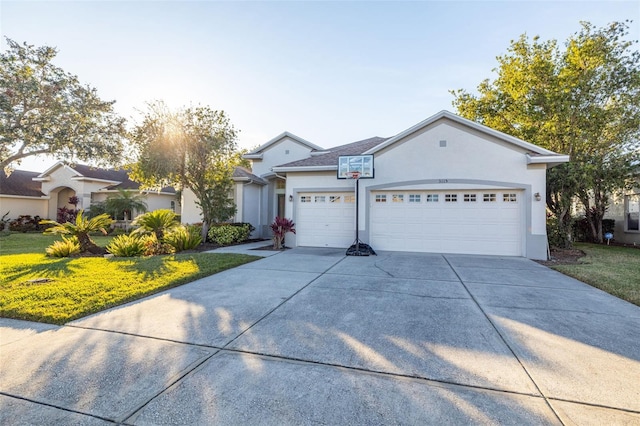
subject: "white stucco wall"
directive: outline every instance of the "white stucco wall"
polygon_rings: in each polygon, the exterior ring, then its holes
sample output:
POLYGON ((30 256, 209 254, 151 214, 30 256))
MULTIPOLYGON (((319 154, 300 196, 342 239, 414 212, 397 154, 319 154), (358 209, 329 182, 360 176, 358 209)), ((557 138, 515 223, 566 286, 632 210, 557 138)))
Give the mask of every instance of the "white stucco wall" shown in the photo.
POLYGON ((181 222, 185 224, 191 224, 195 223, 202 222, 201 210, 196 203, 197 198, 194 193, 189 189, 187 188, 182 191, 181 207, 182 205, 181 214, 181 222))
POLYGON ((311 149, 288 137, 284 137, 279 141, 268 147, 263 152, 263 160, 252 160, 252 173, 259 176, 270 173, 272 167, 295 161, 309 157, 311 149))
MULTIPOLYGON (((243 192, 243 212, 241 221, 252 224, 255 229, 250 238, 256 238, 263 237, 261 230, 261 224, 260 220, 261 214, 261 191, 263 187, 255 184, 251 184, 247 185, 244 185, 243 192)), ((240 207, 238 207, 239 211, 240 207)))
MULTIPOLYGON (((522 251, 530 257, 543 259, 546 255, 546 214, 545 205, 546 165, 527 165, 525 153, 523 149, 449 122, 440 122, 418 134, 411 135, 405 140, 375 154, 375 179, 360 179, 360 201, 359 222, 361 231, 367 231, 367 221, 366 196, 372 187, 426 189, 505 189, 510 188, 522 190, 524 195, 523 216, 525 246, 522 251), (540 192, 541 201, 535 201, 533 195, 540 192), (446 147, 440 147, 441 140, 446 140, 446 147)), ((334 171, 309 173, 289 172, 287 176, 287 196, 294 195, 294 202, 287 202, 287 217, 295 219, 295 205, 297 201, 294 191, 316 190, 335 191, 340 189, 353 190, 354 182, 350 180, 338 180, 334 171)), ((295 244, 295 235, 287 238, 288 244, 295 244)))
POLYGON ((48 204, 49 200, 44 198, 21 197, 13 196, 0 195, 0 217, 9 211, 8 219, 16 219, 18 216, 23 215, 39 216, 44 219, 51 219, 55 220, 55 217, 49 217, 47 211, 48 204))

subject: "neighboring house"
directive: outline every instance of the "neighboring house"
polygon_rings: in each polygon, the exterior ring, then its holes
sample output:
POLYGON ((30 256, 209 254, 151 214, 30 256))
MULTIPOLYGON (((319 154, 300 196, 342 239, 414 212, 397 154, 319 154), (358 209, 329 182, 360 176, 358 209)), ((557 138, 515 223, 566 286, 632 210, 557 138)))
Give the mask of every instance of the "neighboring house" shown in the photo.
POLYGON ((359 202, 360 239, 377 250, 480 254, 519 256, 546 260, 547 252, 545 193, 547 168, 569 161, 568 156, 555 153, 468 120, 444 110, 391 138, 375 137, 326 150, 286 131, 243 157, 253 162, 252 173, 235 193, 242 194, 242 202, 238 204, 237 221, 250 221, 256 228, 256 236, 269 237, 268 226, 277 215, 294 219, 297 233, 287 235, 287 246, 348 247, 355 241, 355 213, 354 180, 337 180, 338 157, 342 155, 372 154, 374 159, 374 179, 360 179, 359 202))
POLYGON ((605 215, 605 219, 611 219, 615 220, 614 241, 621 243, 640 245, 640 178, 635 186, 632 190, 628 191, 621 195, 614 196, 605 215))
MULTIPOLYGON (((56 219, 58 209, 63 207, 74 208, 68 202, 70 197, 75 196, 79 198, 78 209, 89 209, 92 203, 104 201, 111 194, 117 194, 119 189, 138 191, 140 186, 129 179, 126 170, 101 169, 78 164, 73 166, 66 165, 60 161, 42 173, 31 172, 16 170, 7 177, 4 173, 0 173, 0 215, 4 215, 9 210, 9 219, 14 219, 20 215, 40 216, 42 218, 56 219)), ((179 212, 179 201, 173 188, 165 188, 160 191, 144 191, 146 204, 150 210, 163 209, 170 209, 179 212)))

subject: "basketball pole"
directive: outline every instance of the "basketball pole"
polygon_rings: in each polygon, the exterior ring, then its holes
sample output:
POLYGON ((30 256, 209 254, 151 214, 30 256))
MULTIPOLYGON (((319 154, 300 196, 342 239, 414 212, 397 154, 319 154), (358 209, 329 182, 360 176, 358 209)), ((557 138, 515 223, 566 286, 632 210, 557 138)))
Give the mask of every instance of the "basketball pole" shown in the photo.
POLYGON ((355 180, 355 200, 356 204, 355 227, 356 248, 356 252, 360 252, 359 226, 359 175, 355 180))

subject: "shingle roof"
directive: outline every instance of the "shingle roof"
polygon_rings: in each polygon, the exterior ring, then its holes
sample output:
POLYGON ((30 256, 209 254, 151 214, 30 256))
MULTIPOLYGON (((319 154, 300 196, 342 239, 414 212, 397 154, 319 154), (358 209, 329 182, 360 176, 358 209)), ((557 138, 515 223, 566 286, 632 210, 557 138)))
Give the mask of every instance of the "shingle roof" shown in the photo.
MULTIPOLYGON (((123 169, 104 169, 91 167, 86 165, 77 164, 70 167, 83 176, 87 178, 120 182, 104 188, 107 190, 114 190, 118 189, 127 190, 140 190, 140 184, 129 179, 128 171, 123 169)), ((165 193, 175 193, 175 189, 172 187, 164 187, 159 191, 165 193)))
POLYGON ((37 177, 40 173, 20 170, 14 170, 8 177, 4 171, 0 170, 0 194, 7 195, 25 196, 34 197, 40 197, 44 195, 41 191, 41 183, 32 180, 37 177))
POLYGON ((89 178, 104 180, 114 181, 119 182, 124 182, 129 180, 127 171, 123 169, 104 169, 91 167, 86 165, 77 164, 70 167, 83 176, 89 178))
POLYGON ((242 167, 238 166, 234 170, 232 177, 235 178, 241 178, 239 179, 245 178, 265 185, 269 182, 253 174, 248 170, 242 167))
POLYGON ((277 166, 278 167, 295 167, 318 166, 330 166, 337 165, 339 156, 348 155, 359 155, 368 150, 384 142, 390 138, 375 137, 332 148, 328 149, 328 153, 311 157, 277 166))

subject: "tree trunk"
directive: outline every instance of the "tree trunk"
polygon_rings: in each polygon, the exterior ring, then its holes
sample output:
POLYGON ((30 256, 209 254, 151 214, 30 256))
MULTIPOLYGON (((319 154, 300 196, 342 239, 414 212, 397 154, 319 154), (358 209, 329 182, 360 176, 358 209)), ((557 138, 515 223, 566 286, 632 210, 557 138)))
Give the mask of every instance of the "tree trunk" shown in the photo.
POLYGON ((207 240, 209 228, 210 227, 208 221, 203 221, 202 224, 202 229, 201 233, 202 243, 205 243, 207 240))

